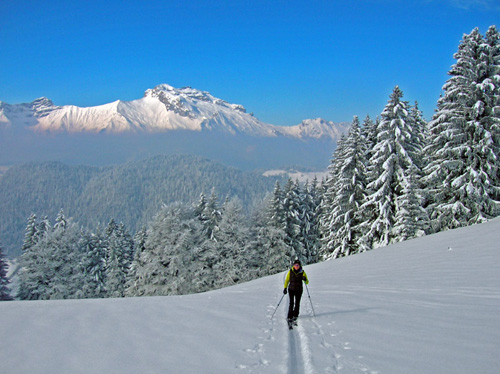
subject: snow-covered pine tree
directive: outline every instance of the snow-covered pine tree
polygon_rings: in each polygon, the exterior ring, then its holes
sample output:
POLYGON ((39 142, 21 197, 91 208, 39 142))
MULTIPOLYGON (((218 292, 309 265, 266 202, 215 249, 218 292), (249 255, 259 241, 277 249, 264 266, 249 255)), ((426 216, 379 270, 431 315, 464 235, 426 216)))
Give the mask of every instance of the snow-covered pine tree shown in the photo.
POLYGON ((304 249, 302 241, 300 237, 300 230, 301 226, 300 217, 300 208, 301 204, 300 199, 300 189, 298 181, 294 182, 289 178, 284 188, 283 208, 284 216, 284 222, 285 240, 293 250, 292 255, 294 256, 290 259, 299 258, 305 265, 307 262, 304 253, 304 249))
POLYGON ((203 246, 204 242, 214 243, 206 239, 203 225, 199 218, 199 212, 195 208, 189 208, 181 204, 173 204, 163 207, 150 224, 146 241, 140 257, 140 261, 136 261, 135 279, 130 282, 126 294, 130 296, 143 296, 185 294, 208 290, 214 280, 215 275, 211 268, 214 261, 210 261, 210 256, 216 259, 216 253, 209 248, 203 246))
POLYGON ((274 203, 274 194, 268 197, 258 206, 254 207, 251 218, 250 231, 250 237, 245 247, 245 252, 249 258, 248 265, 249 271, 253 271, 256 275, 260 277, 277 273, 285 270, 289 265, 290 259, 292 256, 292 250, 285 242, 285 234, 283 228, 275 225, 272 221, 272 216, 268 213, 273 210, 271 207, 274 203))
POLYGON ((370 217, 369 221, 364 220, 361 225, 365 237, 360 242, 373 247, 379 247, 387 245, 394 241, 392 230, 397 212, 397 199, 401 196, 408 183, 408 170, 413 163, 408 151, 412 137, 410 124, 408 118, 407 102, 402 101, 403 93, 397 85, 393 91, 388 102, 381 115, 381 120, 377 127, 377 143, 368 164, 368 195, 365 202, 361 207, 361 217, 370 217))
POLYGON ((106 239, 110 238, 117 229, 118 227, 118 225, 114 219, 111 219, 108 224, 105 230, 105 237, 106 239))
POLYGON ((17 298, 24 300, 35 300, 39 298, 38 288, 41 283, 42 275, 38 270, 37 265, 39 262, 39 255, 35 249, 34 250, 35 244, 45 235, 38 232, 38 229, 42 226, 37 222, 37 218, 35 214, 31 214, 27 221, 21 255, 19 259, 19 284, 17 292, 17 298))
POLYGON ((324 257, 329 258, 335 258, 341 256, 346 256, 360 251, 358 240, 361 236, 359 225, 360 221, 359 210, 365 199, 366 173, 366 167, 365 150, 358 118, 354 117, 353 121, 346 139, 342 144, 342 148, 339 152, 340 156, 336 163, 336 182, 333 187, 335 190, 331 192, 334 196, 330 210, 329 227, 334 230, 330 235, 331 241, 331 251, 325 251, 324 257))
MULTIPOLYGON (((35 226, 44 230, 44 235, 35 235, 36 239, 30 247, 26 247, 20 259, 21 270, 19 274, 20 286, 18 293, 19 298, 32 300, 45 299, 84 298, 82 291, 85 282, 84 273, 81 267, 82 260, 81 237, 81 230, 76 224, 60 216, 67 224, 52 228, 46 218, 35 226)), ((31 230, 29 227, 26 232, 28 237, 31 230)), ((25 238, 25 242, 29 242, 30 238, 25 238)))
POLYGON ((136 273, 138 268, 144 264, 141 263, 142 259, 142 254, 144 251, 147 238, 147 231, 145 227, 143 227, 137 231, 133 238, 134 244, 134 257, 130 266, 130 269, 127 276, 127 286, 126 295, 128 295, 128 290, 133 287, 136 277, 136 273))
POLYGON ((207 205, 206 194, 202 192, 198 201, 194 208, 195 216, 202 222, 203 222, 207 219, 205 215, 207 205))
POLYGON ((37 235, 37 218, 36 216, 33 212, 28 219, 27 221, 27 225, 25 231, 24 239, 22 249, 22 253, 25 253, 24 252, 35 244, 39 235, 37 235))
POLYGON ((365 159, 368 160, 371 158, 372 152, 377 142, 377 128, 379 121, 379 119, 375 122, 371 119, 369 115, 367 115, 364 120, 362 125, 361 132, 361 136, 363 140, 365 153, 365 159))
POLYGON ((106 278, 106 283, 105 285, 108 297, 123 297, 125 293, 127 277, 130 266, 133 259, 133 242, 123 223, 118 224, 117 225, 113 219, 108 226, 106 233, 107 233, 106 241, 107 247, 106 278))
POLYGON ((82 266, 82 261, 84 253, 82 246, 82 232, 79 226, 75 223, 61 215, 60 217, 65 223, 64 225, 55 223, 54 229, 35 245, 35 249, 39 252, 44 261, 40 264, 42 267, 42 271, 45 276, 44 282, 45 286, 41 299, 58 299, 81 298, 85 297, 83 290, 86 282, 85 275, 82 266))
POLYGON ((54 226, 54 229, 65 229, 67 225, 67 220, 64 213, 64 210, 61 208, 56 218, 54 226))
POLYGON ((426 231, 428 231, 429 221, 426 210, 423 208, 422 203, 423 199, 420 191, 418 187, 418 181, 420 177, 418 169, 416 165, 412 165, 408 171, 408 182, 403 191, 403 194, 397 198, 397 205, 393 235, 395 242, 402 241, 425 235, 426 231))
POLYGON ((270 223, 276 227, 280 229, 284 229, 284 225, 285 219, 283 204, 284 197, 284 193, 280 185, 279 181, 276 181, 271 200, 269 206, 269 213, 270 223))
POLYGON ((218 229, 218 225, 221 220, 221 214, 222 216, 221 210, 219 206, 217 194, 213 188, 210 197, 205 207, 203 214, 205 218, 203 221, 205 228, 205 233, 209 239, 214 239, 215 234, 218 229))
POLYGON ((499 146, 500 148, 498 97, 500 82, 498 76, 499 63, 498 58, 499 41, 496 29, 490 28, 486 42, 476 28, 469 35, 465 34, 454 57, 456 61, 449 73, 450 77, 443 87, 444 93, 438 102, 438 109, 429 125, 430 136, 425 152, 431 159, 425 169, 425 181, 431 187, 429 210, 434 229, 438 231, 482 222, 499 214, 500 200, 499 161, 499 146))
POLYGON ((336 232, 340 229, 336 224, 337 221, 334 216, 335 207, 334 202, 337 194, 338 186, 337 184, 339 180, 341 164, 342 164, 346 146, 346 136, 342 134, 333 153, 332 158, 328 167, 329 172, 323 187, 324 188, 323 197, 321 204, 320 231, 321 235, 321 245, 320 254, 322 258, 329 258, 330 254, 334 252, 336 244, 336 232))
POLYGON ((0 241, 0 301, 8 301, 13 299, 11 295, 11 291, 9 287, 9 285, 10 281, 7 276, 8 269, 8 265, 6 261, 4 256, 2 246, 0 241))
POLYGON ((315 178, 311 185, 307 180, 301 191, 300 200, 300 213, 299 217, 300 223, 300 233, 299 238, 301 239, 304 250, 303 255, 307 264, 316 263, 319 259, 320 240, 319 227, 321 205, 317 183, 317 179, 315 178))
POLYGON ((415 100, 415 104, 410 108, 408 120, 411 128, 411 138, 408 151, 411 158, 417 169, 416 182, 419 183, 421 176, 421 171, 424 165, 423 149, 424 149, 428 138, 427 129, 427 122, 424 120, 423 115, 419 108, 418 104, 415 100))
POLYGON ((102 298, 106 297, 106 254, 107 249, 106 245, 106 241, 103 237, 102 233, 98 232, 97 234, 82 232, 81 244, 83 255, 81 267, 82 266, 85 276, 85 283, 82 290, 85 298, 102 298))
POLYGON ((35 239, 33 239, 37 242, 42 239, 45 235, 49 234, 52 230, 52 228, 48 217, 44 215, 44 218, 40 220, 37 224, 35 232, 35 239))
POLYGON ((253 279, 255 276, 248 268, 247 264, 252 260, 252 254, 245 252, 246 243, 248 243, 250 235, 247 225, 245 223, 245 218, 242 213, 243 208, 240 199, 234 198, 225 203, 223 207, 221 216, 217 226, 218 230, 214 232, 214 239, 217 244, 217 257, 212 269, 219 275, 214 285, 216 289, 225 286, 226 286, 253 279))
POLYGON ((494 26, 490 26, 485 36, 485 42, 484 46, 485 52, 483 56, 485 60, 486 70, 486 77, 481 86, 485 103, 482 122, 484 123, 485 131, 491 135, 491 142, 487 145, 491 148, 488 154, 488 167, 496 168, 496 174, 494 170, 489 170, 489 176, 492 180, 492 184, 490 193, 492 198, 487 202, 488 206, 485 210, 492 216, 496 216, 500 215, 500 209, 499 205, 500 197, 500 168, 499 164, 500 158, 500 31, 494 26))

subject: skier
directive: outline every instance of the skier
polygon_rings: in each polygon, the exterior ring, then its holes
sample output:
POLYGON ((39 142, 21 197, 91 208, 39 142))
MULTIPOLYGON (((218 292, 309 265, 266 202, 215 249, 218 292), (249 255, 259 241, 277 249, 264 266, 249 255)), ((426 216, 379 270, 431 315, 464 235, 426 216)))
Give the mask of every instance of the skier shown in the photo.
POLYGON ((304 270, 302 268, 301 263, 297 258, 288 273, 285 280, 283 293, 287 295, 287 290, 288 288, 289 300, 289 309, 287 319, 290 329, 292 325, 292 323, 295 324, 299 314, 300 304, 301 297, 303 292, 303 287, 302 282, 309 283, 307 276, 304 270))

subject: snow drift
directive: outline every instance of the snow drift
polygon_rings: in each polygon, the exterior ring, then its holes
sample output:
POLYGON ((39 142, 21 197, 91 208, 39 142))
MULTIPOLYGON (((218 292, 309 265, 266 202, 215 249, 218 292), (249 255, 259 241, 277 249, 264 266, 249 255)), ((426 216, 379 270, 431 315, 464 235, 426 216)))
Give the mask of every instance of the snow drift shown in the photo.
POLYGON ((304 267, 310 279, 309 289, 311 298, 304 294, 298 328, 289 331, 285 323, 286 302, 282 303, 274 317, 270 318, 282 294, 283 273, 232 287, 197 295, 119 299, 4 302, 0 304, 0 335, 4 344, 0 354, 2 372, 11 374, 64 373, 318 373, 465 373, 497 373, 500 362, 498 351, 500 344, 500 288, 498 237, 500 218, 487 223, 428 236, 345 258, 304 267), (317 316, 312 316, 311 301, 317 316))

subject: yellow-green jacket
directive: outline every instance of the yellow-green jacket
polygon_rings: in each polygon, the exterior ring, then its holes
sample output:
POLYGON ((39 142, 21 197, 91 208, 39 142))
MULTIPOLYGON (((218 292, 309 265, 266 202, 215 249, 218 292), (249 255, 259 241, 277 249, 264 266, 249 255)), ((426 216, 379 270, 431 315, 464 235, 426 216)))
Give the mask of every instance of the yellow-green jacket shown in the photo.
POLYGON ((297 270, 296 270, 292 267, 289 271, 287 275, 285 280, 284 287, 286 289, 288 288, 292 290, 302 290, 303 288, 302 282, 309 283, 307 276, 305 272, 301 267, 297 270))

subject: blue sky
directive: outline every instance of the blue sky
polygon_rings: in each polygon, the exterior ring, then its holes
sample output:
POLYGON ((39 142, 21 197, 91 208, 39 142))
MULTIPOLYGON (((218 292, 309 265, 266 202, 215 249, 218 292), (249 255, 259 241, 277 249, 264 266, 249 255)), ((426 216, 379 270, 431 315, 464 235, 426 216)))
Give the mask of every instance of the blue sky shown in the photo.
POLYGON ((49 97, 57 105, 94 106, 118 100, 133 100, 142 97, 145 90, 165 82, 175 87, 189 86, 207 91, 224 100, 243 105, 262 121, 278 125, 296 125, 304 119, 321 117, 333 121, 351 121, 354 115, 374 117, 381 113, 394 86, 399 85, 408 101, 418 100, 426 118, 431 117, 462 35, 478 27, 483 35, 491 24, 500 27, 500 6, 497 0, 338 0, 321 1, 241 0, 97 1, 48 1, 0 0, 0 101, 11 103, 30 102, 41 96, 49 97))

